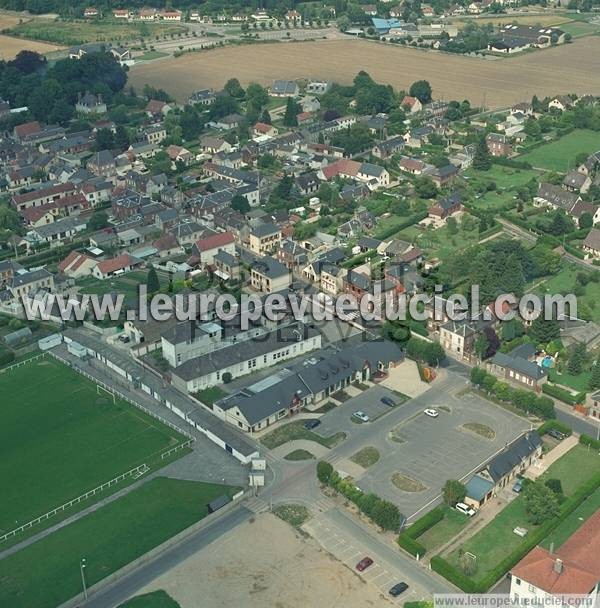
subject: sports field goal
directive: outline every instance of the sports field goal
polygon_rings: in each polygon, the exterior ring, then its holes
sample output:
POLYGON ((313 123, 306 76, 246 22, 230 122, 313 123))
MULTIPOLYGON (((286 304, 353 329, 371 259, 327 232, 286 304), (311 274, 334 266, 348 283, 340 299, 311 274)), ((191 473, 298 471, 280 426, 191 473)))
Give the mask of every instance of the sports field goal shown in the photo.
POLYGON ((97 395, 101 396, 104 394, 108 395, 109 399, 111 399, 113 403, 113 405, 116 404, 116 398, 115 393, 103 387, 98 384, 96 384, 96 389, 97 395))

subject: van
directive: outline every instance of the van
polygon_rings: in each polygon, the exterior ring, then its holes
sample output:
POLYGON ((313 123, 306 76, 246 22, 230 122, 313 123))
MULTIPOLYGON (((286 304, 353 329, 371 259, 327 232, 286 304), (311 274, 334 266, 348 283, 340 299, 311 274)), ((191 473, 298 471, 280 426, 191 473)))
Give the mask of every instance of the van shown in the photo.
POLYGON ((472 517, 476 512, 473 508, 466 504, 461 502, 460 502, 455 505, 455 509, 467 516, 472 517))

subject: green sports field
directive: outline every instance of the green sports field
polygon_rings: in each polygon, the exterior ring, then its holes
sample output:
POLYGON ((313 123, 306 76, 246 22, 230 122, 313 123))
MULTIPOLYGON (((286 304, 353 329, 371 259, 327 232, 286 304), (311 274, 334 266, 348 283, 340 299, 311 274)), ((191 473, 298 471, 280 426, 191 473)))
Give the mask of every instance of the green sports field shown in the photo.
MULTIPOLYGON (((10 531, 133 468, 144 463, 151 467, 160 463, 160 454, 186 438, 125 402, 115 401, 107 393, 97 394, 97 385, 49 356, 0 374, 0 444, 2 451, 0 462, 0 477, 2 488, 2 507, 0 511, 0 534, 10 531)), ((90 500, 101 499, 100 494, 90 500)))
MULTIPOLYGON (((206 516, 208 503, 222 495, 232 496, 242 488, 157 477, 108 504, 0 561, 0 606, 8 608, 54 608, 81 592, 80 559, 86 558, 86 582, 91 586, 167 540, 206 516)), ((147 606, 168 606, 169 604, 152 603, 147 606)), ((140 602, 131 605, 140 606, 145 605, 140 602)), ((198 606, 209 605, 202 602, 198 606)))

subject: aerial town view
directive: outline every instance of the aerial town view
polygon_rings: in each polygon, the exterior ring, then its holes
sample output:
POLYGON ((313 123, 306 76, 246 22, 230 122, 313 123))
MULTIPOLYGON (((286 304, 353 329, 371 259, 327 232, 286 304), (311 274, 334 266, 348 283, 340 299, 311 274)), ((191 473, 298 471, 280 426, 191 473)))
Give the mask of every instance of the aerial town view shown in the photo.
POLYGON ((600 601, 600 0, 38 0, 0 0, 0 608, 595 608, 600 601))

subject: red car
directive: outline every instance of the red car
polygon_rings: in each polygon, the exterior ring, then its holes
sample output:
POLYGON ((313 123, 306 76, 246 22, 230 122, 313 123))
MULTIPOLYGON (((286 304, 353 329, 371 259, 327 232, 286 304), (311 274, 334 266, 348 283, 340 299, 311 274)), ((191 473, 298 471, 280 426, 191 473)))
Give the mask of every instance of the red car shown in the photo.
POLYGON ((372 559, 369 557, 365 557, 359 561, 356 566, 356 570, 360 572, 362 572, 372 565, 374 563, 372 559))

